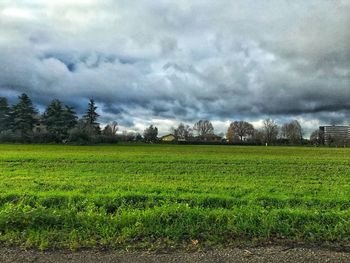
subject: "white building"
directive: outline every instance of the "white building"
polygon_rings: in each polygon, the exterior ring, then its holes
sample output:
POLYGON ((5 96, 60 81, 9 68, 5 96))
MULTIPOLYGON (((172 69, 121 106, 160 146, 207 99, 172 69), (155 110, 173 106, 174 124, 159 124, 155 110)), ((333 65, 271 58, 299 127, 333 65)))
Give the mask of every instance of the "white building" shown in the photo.
POLYGON ((322 133, 323 133, 324 143, 327 145, 333 144, 340 145, 346 145, 350 139, 350 126, 337 126, 333 125, 331 126, 320 126, 319 128, 322 133))

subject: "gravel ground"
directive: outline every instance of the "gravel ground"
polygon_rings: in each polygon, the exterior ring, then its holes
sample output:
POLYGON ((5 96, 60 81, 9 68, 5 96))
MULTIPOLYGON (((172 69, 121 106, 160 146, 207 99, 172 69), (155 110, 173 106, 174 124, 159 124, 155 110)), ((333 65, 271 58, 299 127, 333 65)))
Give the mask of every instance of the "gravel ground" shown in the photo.
POLYGON ((128 262, 132 263, 147 262, 165 262, 169 263, 174 262, 235 262, 239 263, 244 262, 248 262, 252 263, 257 262, 274 262, 283 263, 296 262, 300 263, 305 262, 311 263, 316 262, 350 262, 350 252, 343 252, 314 248, 299 248, 274 246, 275 247, 246 248, 248 249, 238 248, 230 249, 210 250, 202 252, 186 252, 180 251, 167 253, 145 252, 130 252, 120 251, 116 252, 110 251, 81 251, 77 252, 59 251, 52 251, 42 252, 34 250, 22 250, 18 248, 0 248, 0 262, 3 263, 29 262, 34 263, 52 263, 69 262, 84 263, 101 262, 105 263, 116 262, 128 262))

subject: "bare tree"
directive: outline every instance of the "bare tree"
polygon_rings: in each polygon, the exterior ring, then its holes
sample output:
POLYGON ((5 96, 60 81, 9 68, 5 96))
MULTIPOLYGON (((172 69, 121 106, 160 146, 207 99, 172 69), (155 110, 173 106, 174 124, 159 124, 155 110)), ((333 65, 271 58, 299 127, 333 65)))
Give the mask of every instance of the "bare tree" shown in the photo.
POLYGON ((182 139, 186 139, 193 136, 192 130, 189 125, 185 125, 182 123, 180 123, 177 128, 171 128, 171 132, 178 138, 182 139))
POLYGON ((295 120, 288 123, 283 124, 282 128, 281 129, 281 134, 283 138, 287 139, 290 143, 295 144, 301 144, 303 139, 303 132, 302 128, 300 124, 297 120, 295 120))
POLYGON ((257 144, 263 144, 265 141, 265 134, 263 129, 257 129, 255 130, 254 131, 254 132, 252 136, 252 142, 256 143, 257 144))
POLYGON ((193 130, 196 131, 197 134, 201 136, 201 135, 205 135, 212 134, 214 133, 214 129, 212 123, 208 120, 201 120, 194 124, 193 130))
POLYGON ((110 125, 112 132, 112 134, 116 135, 118 130, 118 123, 115 121, 113 121, 110 125))
POLYGON ((228 141, 228 142, 232 143, 233 142, 238 142, 240 139, 238 135, 235 130, 231 127, 232 123, 231 123, 226 133, 226 137, 228 141))
POLYGON ((323 131, 319 129, 318 129, 314 131, 313 131, 310 136, 310 142, 315 145, 320 145, 324 144, 324 131, 323 131))
POLYGON ((275 121, 274 121, 270 119, 265 119, 263 123, 263 130, 265 143, 270 144, 275 141, 276 141, 278 133, 278 126, 275 121))
POLYGON ((112 122, 113 123, 107 125, 103 130, 103 132, 102 130, 103 135, 110 136, 115 136, 117 135, 118 127, 118 123, 116 121, 112 122))
POLYGON ((252 136, 254 132, 254 128, 253 125, 248 122, 244 121, 235 121, 230 124, 230 125, 227 132, 227 139, 231 142, 235 140, 235 138, 239 138, 239 139, 241 142, 246 138, 249 136, 252 136))

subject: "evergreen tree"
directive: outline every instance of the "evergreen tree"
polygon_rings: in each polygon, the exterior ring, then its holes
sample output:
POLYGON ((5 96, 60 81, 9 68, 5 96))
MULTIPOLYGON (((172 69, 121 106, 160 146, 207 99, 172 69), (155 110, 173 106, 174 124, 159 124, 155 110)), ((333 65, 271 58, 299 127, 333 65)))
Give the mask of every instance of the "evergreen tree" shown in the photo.
POLYGON ((90 99, 88 106, 88 108, 83 118, 87 125, 88 125, 89 133, 100 133, 100 127, 98 122, 97 121, 97 117, 98 119, 99 115, 96 111, 97 110, 97 106, 95 106, 95 101, 92 99, 90 99))
POLYGON ((43 121, 46 126, 47 131, 54 137, 57 142, 61 142, 63 139, 68 137, 68 131, 76 125, 77 121, 77 117, 75 113, 71 107, 66 106, 63 108, 62 104, 58 99, 51 101, 51 104, 47 108, 43 116, 43 121))
POLYGON ((34 127, 37 122, 36 114, 37 116, 37 110, 35 109, 31 100, 28 96, 28 95, 24 93, 18 97, 19 100, 17 104, 12 107, 11 117, 12 119, 13 125, 12 129, 17 132, 19 132, 23 139, 27 138, 32 132, 34 127))
POLYGON ((65 108, 63 112, 64 120, 67 131, 73 128, 77 125, 77 120, 78 118, 75 111, 74 111, 73 107, 65 106, 65 108))
POLYGON ((64 110, 60 101, 56 99, 52 101, 45 111, 43 115, 43 122, 46 127, 47 131, 54 137, 57 142, 61 141, 66 132, 65 128, 64 111, 64 110))
POLYGON ((145 142, 150 143, 154 143, 158 141, 158 136, 157 138, 158 133, 158 129, 157 127, 153 127, 153 125, 152 125, 144 131, 144 138, 145 142))
POLYGON ((10 121, 10 109, 8 105, 7 99, 3 97, 0 97, 0 133, 9 129, 10 121))

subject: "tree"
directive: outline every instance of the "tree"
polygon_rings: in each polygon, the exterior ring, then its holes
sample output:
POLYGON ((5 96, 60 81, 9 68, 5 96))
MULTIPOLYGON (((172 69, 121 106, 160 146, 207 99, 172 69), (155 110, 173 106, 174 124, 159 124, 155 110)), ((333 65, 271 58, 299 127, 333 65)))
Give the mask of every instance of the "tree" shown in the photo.
POLYGON ((114 121, 110 124, 106 125, 106 126, 103 131, 102 134, 106 136, 116 136, 118 129, 118 123, 114 121))
POLYGON ((264 139, 265 143, 270 144, 276 141, 278 133, 278 125, 273 120, 269 119, 265 119, 263 123, 263 129, 264 139))
POLYGON ((60 101, 56 99, 55 98, 49 105, 46 109, 43 115, 43 123, 46 127, 47 131, 49 132, 51 136, 53 136, 56 141, 59 142, 61 141, 64 135, 66 135, 67 130, 65 128, 64 110, 60 101))
POLYGON ((102 131, 102 135, 110 137, 111 136, 113 136, 112 130, 110 126, 111 125, 106 125, 104 129, 102 131))
POLYGON ((153 125, 150 125, 149 128, 147 128, 144 132, 144 141, 148 143, 154 143, 158 141, 157 134, 158 136, 158 129, 157 127, 153 127, 153 125))
POLYGON ((282 128, 281 129, 281 135, 291 143, 294 144, 302 144, 303 137, 303 133, 302 128, 300 124, 297 120, 295 120, 288 123, 283 124, 282 128))
POLYGON ((197 135, 201 136, 205 135, 212 134, 214 133, 214 129, 212 123, 208 120, 201 120, 194 124, 193 130, 196 131, 197 135))
POLYGON ((95 101, 92 99, 89 100, 88 108, 83 118, 85 121, 89 130, 89 133, 91 133, 95 134, 100 132, 100 127, 98 122, 97 121, 99 114, 95 111, 97 110, 97 106, 95 106, 95 101))
POLYGON ((76 113, 73 108, 66 105, 64 110, 63 112, 63 116, 67 132, 68 131, 72 129, 76 126, 78 122, 78 118, 76 114, 76 113))
POLYGON ((182 139, 186 139, 193 136, 192 131, 192 130, 189 125, 185 125, 182 123, 180 123, 177 128, 172 128, 171 131, 176 137, 182 139))
POLYGON ((77 123, 74 128, 69 131, 69 136, 68 140, 71 142, 74 142, 80 144, 85 144, 90 143, 92 138, 89 130, 88 125, 84 119, 80 119, 77 123))
POLYGON ((10 120, 10 109, 8 105, 7 99, 3 97, 0 97, 0 133, 5 131, 8 130, 9 130, 10 120))
POLYGON ((135 141, 137 142, 141 142, 143 139, 142 135, 139 133, 138 132, 135 136, 135 141))
POLYGON ((68 137, 68 131, 74 127, 77 123, 77 117, 75 113, 71 107, 66 106, 63 109, 62 103, 57 99, 52 101, 45 111, 43 115, 43 122, 46 126, 46 128, 50 135, 54 138, 56 142, 60 142, 68 137))
POLYGON ((118 123, 115 121, 113 121, 110 125, 112 133, 112 134, 116 135, 118 130, 118 123))
POLYGON ((265 143, 265 133, 263 129, 256 129, 253 134, 251 140, 252 142, 258 145, 260 145, 264 143, 265 143))
POLYGON ((232 123, 231 123, 226 133, 226 139, 227 139, 229 143, 237 142, 241 140, 240 139, 236 132, 235 131, 231 126, 232 123))
POLYGON ((13 130, 19 132, 22 138, 27 138, 29 134, 31 134, 33 130, 34 126, 37 122, 37 117, 36 119, 37 111, 34 107, 32 102, 28 96, 26 95, 28 94, 23 93, 23 94, 19 96, 19 102, 15 105, 14 105, 12 109, 11 116, 13 124, 13 130))
POLYGON ((318 129, 314 131, 313 131, 310 136, 310 142, 315 145, 323 145, 324 143, 324 132, 322 130, 318 129))
POLYGON ((226 136, 230 143, 231 142, 233 142, 237 137, 242 142, 243 140, 249 136, 252 136, 254 133, 254 126, 251 124, 247 122, 243 121, 235 121, 231 123, 227 131, 227 132, 226 136))

